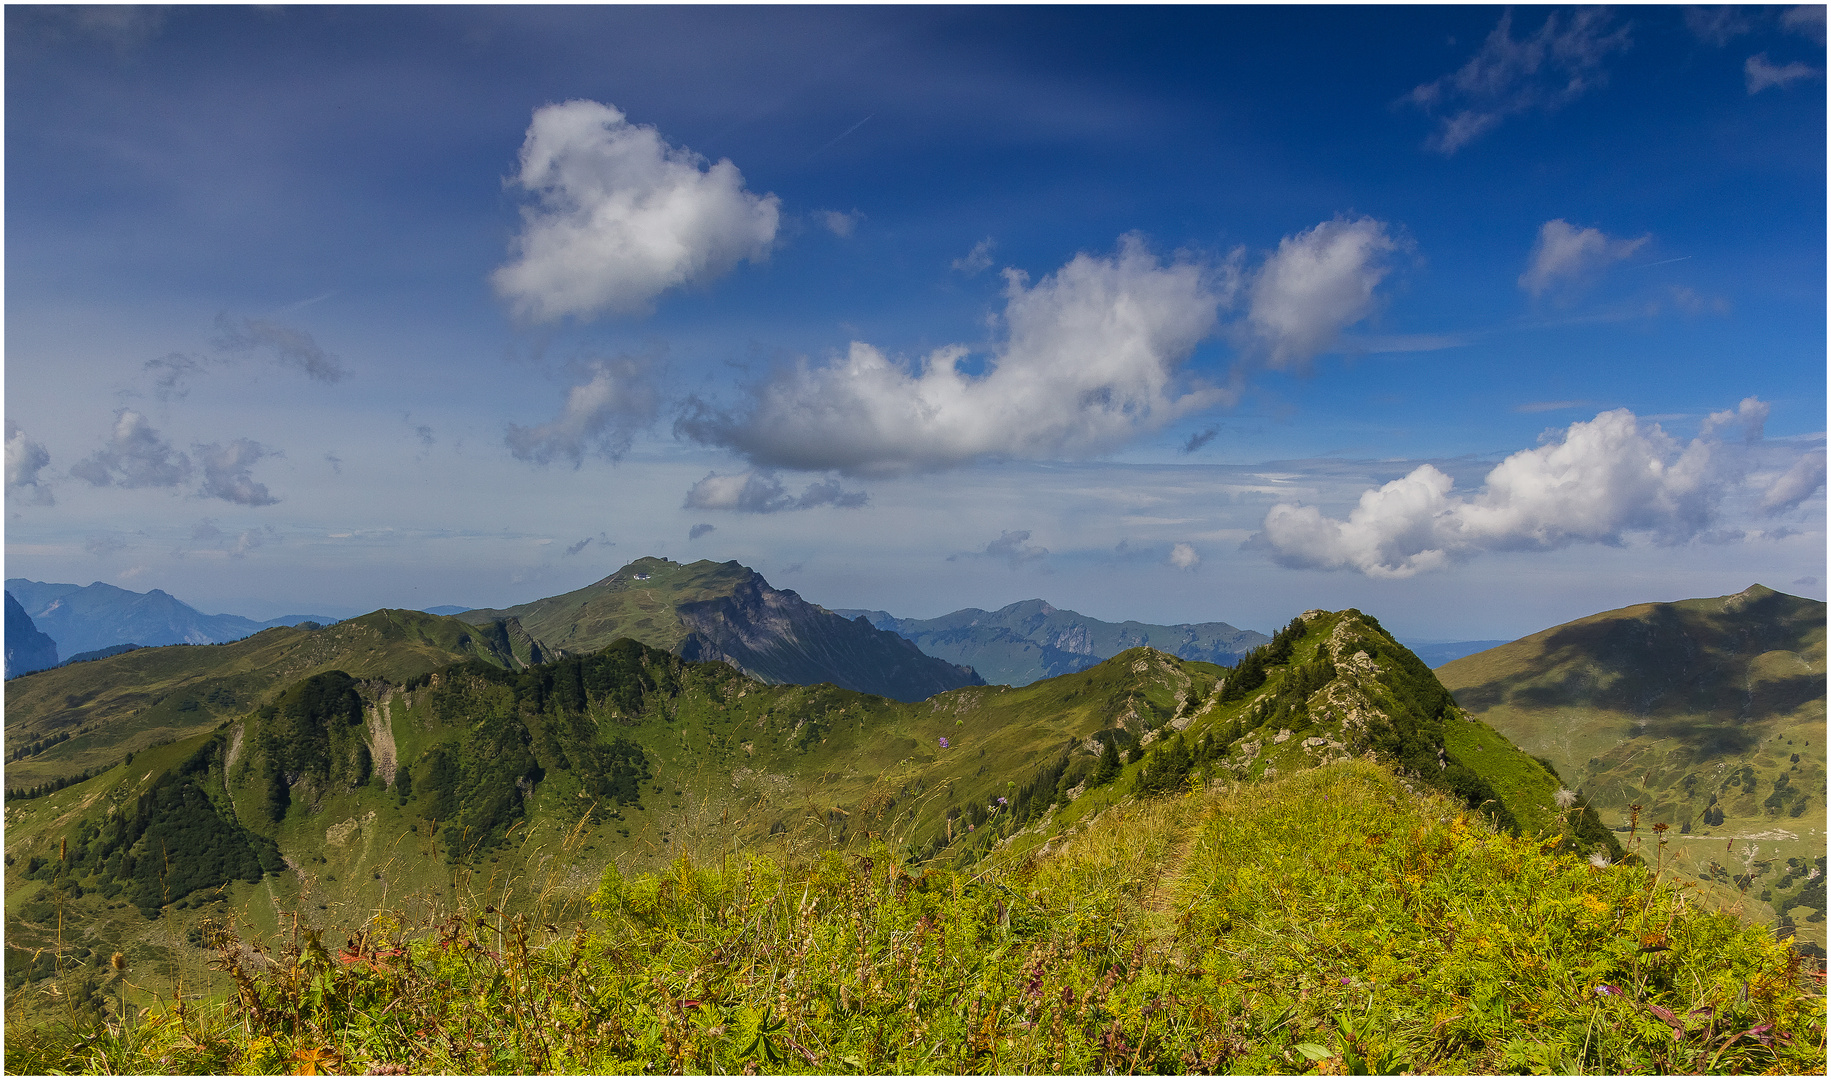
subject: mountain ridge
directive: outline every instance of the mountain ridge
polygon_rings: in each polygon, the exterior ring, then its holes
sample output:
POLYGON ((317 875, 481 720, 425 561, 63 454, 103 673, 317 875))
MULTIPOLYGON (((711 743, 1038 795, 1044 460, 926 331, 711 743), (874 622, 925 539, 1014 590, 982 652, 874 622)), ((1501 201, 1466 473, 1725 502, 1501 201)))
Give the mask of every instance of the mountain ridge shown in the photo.
POLYGON ((228 614, 207 615, 159 588, 140 593, 99 581, 86 586, 11 578, 4 583, 39 629, 56 641, 61 655, 71 656, 131 643, 144 646, 220 644, 239 640, 264 629, 310 621, 327 623, 339 621, 324 617, 299 615, 261 621, 228 614))
POLYGON ((1577 619, 1441 666, 1437 675, 1462 706, 1529 752, 1551 761, 1572 788, 1581 789, 1613 829, 1630 831, 1634 821, 1666 823, 1669 854, 1678 868, 1731 893, 1740 879, 1750 892, 1743 900, 1765 920, 1824 949, 1822 878, 1816 896, 1820 920, 1795 925, 1787 910, 1799 900, 1800 867, 1823 856, 1826 824, 1826 604, 1755 585, 1732 595, 1633 605, 1577 619))
POLYGON ((789 590, 773 589, 759 573, 734 561, 683 564, 647 556, 582 589, 506 608, 468 610, 455 617, 471 623, 513 617, 545 647, 571 654, 590 654, 624 636, 693 660, 720 660, 767 682, 803 684, 825 683, 911 702, 983 680, 971 669, 929 656, 901 636, 837 615, 789 590))

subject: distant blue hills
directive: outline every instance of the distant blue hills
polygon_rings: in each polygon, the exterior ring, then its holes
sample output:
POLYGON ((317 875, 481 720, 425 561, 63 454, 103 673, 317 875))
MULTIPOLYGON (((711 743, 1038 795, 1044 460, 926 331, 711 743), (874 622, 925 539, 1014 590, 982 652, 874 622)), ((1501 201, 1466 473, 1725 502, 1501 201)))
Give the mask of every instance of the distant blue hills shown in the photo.
MULTIPOLYGON (((97 581, 87 586, 14 578, 5 580, 5 590, 37 633, 47 636, 55 645, 55 655, 69 658, 126 645, 153 646, 180 644, 216 644, 238 640, 267 628, 313 622, 328 624, 340 621, 332 617, 300 614, 260 621, 229 614, 206 614, 157 588, 143 594, 97 581)), ((16 624, 12 603, 7 604, 9 652, 8 677, 37 667, 14 668, 11 642, 16 624)), ((35 664, 43 658, 34 653, 31 662, 35 664)))
POLYGON ((1185 659, 1232 665, 1244 653, 1271 640, 1267 635, 1221 622, 1165 625, 1134 622, 1110 623, 1053 606, 1040 599, 1030 599, 991 612, 971 607, 930 620, 902 619, 880 610, 834 609, 845 618, 863 618, 874 627, 900 634, 930 656, 971 667, 989 683, 1022 686, 1042 679, 1084 670, 1129 648, 1146 645, 1185 659))

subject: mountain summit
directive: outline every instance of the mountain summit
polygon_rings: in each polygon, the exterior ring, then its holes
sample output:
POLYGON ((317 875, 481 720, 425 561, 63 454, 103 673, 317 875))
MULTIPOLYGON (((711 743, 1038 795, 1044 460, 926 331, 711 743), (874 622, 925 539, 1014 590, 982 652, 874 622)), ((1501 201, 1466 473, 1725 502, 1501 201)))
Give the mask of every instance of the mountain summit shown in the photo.
POLYGON ((723 661, 767 683, 828 684, 905 701, 919 701, 940 692, 984 682, 972 669, 934 658, 900 636, 806 602, 793 591, 773 589, 759 573, 736 562, 682 564, 648 556, 583 589, 505 609, 476 609, 456 617, 477 624, 513 617, 542 645, 571 655, 593 653, 624 636, 694 661, 723 661))

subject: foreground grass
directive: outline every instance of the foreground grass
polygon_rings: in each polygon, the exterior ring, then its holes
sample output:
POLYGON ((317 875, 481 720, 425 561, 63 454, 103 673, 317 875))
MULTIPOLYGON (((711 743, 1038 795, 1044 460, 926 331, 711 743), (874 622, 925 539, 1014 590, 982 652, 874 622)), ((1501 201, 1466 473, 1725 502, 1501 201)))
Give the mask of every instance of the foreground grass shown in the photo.
POLYGON ((232 1000, 121 1022, 114 1018, 7 1032, 8 1072, 814 1072, 913 1073, 1286 1072, 1815 1073, 1825 1071, 1825 1010, 1816 975, 1766 932, 1688 903, 1648 865, 1599 867, 1493 831, 1442 799, 1412 797, 1388 771, 1348 762, 1233 791, 1206 791, 1114 808, 1049 854, 1016 864, 994 858, 970 872, 909 867, 886 852, 786 866, 762 858, 676 864, 666 876, 605 877, 593 925, 543 926, 487 908, 411 930, 382 915, 334 953, 303 930, 270 947, 222 940, 222 963, 241 988, 232 1000))

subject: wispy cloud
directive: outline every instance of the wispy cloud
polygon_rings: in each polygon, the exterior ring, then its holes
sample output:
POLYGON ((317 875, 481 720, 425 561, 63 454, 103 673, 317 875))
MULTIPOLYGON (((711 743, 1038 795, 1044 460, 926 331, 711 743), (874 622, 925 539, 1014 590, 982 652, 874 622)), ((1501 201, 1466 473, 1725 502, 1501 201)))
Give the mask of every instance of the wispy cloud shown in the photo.
POLYGON ((491 279, 518 316, 536 322, 646 312, 662 291, 715 280, 745 260, 765 259, 778 231, 780 199, 748 191, 737 167, 728 158, 709 165, 692 151, 669 144, 653 126, 632 123, 615 107, 586 99, 537 108, 521 149, 521 169, 513 182, 534 197, 522 211, 522 230, 513 243, 513 259, 495 272, 491 279))
POLYGON ((576 556, 594 544, 601 548, 615 547, 615 543, 609 539, 607 535, 602 532, 594 537, 586 537, 564 548, 564 557, 576 556))
POLYGON ((40 472, 50 464, 50 454, 42 444, 33 440, 9 419, 6 423, 5 472, 6 495, 9 500, 16 499, 27 504, 46 506, 53 505, 55 501, 49 484, 41 480, 40 472))
POLYGON ((1821 46, 1826 45, 1826 7, 1821 4, 1802 4, 1786 9, 1781 15, 1780 20, 1782 28, 1805 37, 1821 46))
POLYGON ((1800 458, 1788 469, 1773 480, 1763 492, 1760 503, 1761 509, 1768 514, 1784 513, 1797 507, 1826 483, 1827 468, 1825 454, 1821 451, 1809 452, 1800 458))
POLYGON ((855 209, 849 212, 829 211, 817 212, 816 217, 820 223, 837 237, 848 238, 852 236, 858 224, 864 220, 865 214, 855 209))
POLYGON ((173 352, 145 362, 144 367, 152 376, 155 396, 162 401, 185 397, 189 393, 188 380, 205 369, 206 364, 217 362, 209 358, 178 352, 173 352))
MULTIPOLYGON (((228 354, 245 357, 264 353, 281 366, 293 368, 320 382, 335 383, 348 376, 349 372, 340 359, 324 350, 307 331, 259 318, 236 319, 220 313, 216 321, 216 334, 211 343, 215 348, 228 354)), ((148 361, 149 369, 161 361, 148 361)))
POLYGON ((174 487, 188 482, 194 472, 190 459, 156 431, 143 414, 126 408, 116 411, 116 418, 107 445, 71 468, 71 475, 100 487, 117 486, 125 488, 174 487))
POLYGON ((195 459, 177 449, 151 425, 145 416, 131 409, 120 409, 106 446, 71 467, 70 474, 97 487, 145 488, 176 487, 189 483, 201 468, 203 479, 195 495, 204 498, 215 498, 245 506, 266 506, 278 502, 265 485, 252 479, 250 468, 265 458, 278 456, 278 452, 244 437, 221 443, 193 445, 195 459))
POLYGON ((589 377, 569 390, 564 406, 553 420, 531 428, 510 423, 505 440, 512 454, 522 460, 546 464, 558 458, 579 468, 588 452, 615 461, 628 451, 636 434, 656 420, 660 402, 649 363, 641 358, 623 357, 613 360, 594 361, 585 367, 589 377))
POLYGON ((254 480, 249 470, 263 458, 276 456, 276 452, 252 440, 241 438, 225 444, 198 445, 194 448, 203 470, 204 478, 199 494, 206 497, 218 498, 235 504, 254 507, 270 505, 278 502, 265 485, 254 480))
POLYGON ((1219 427, 1210 427, 1202 431, 1190 435, 1181 448, 1181 452, 1185 454, 1193 453, 1209 443, 1219 434, 1219 427))
POLYGON ((954 259, 951 264, 951 268, 971 276, 990 268, 993 261, 991 254, 995 247, 995 241, 989 236, 975 244, 971 250, 964 256, 954 259))
POLYGON ((763 514, 812 509, 823 506, 854 509, 865 506, 869 496, 863 491, 845 491, 835 479, 811 482, 799 497, 789 494, 778 475, 770 470, 753 470, 738 474, 724 475, 713 472, 692 486, 682 506, 691 509, 714 509, 763 514))
POLYGON ((1002 531, 999 538, 988 543, 982 551, 962 553, 948 557, 948 561, 956 561, 963 557, 971 558, 986 557, 1004 560, 1014 570, 1029 564, 1038 563, 1046 559, 1050 553, 1047 548, 1030 543, 1032 532, 1028 530, 1002 531))
POLYGON ((1749 8, 1725 5, 1721 6, 1689 6, 1683 9, 1684 22, 1688 30, 1701 41, 1721 48, 1735 38, 1750 32, 1754 29, 1754 21, 1749 8))
POLYGON ((109 532, 86 536, 83 546, 85 551, 98 558, 106 558, 126 549, 129 545, 125 537, 118 533, 109 532))
POLYGON ((1517 280, 1520 287, 1537 299, 1555 288, 1578 285, 1592 279, 1610 265, 1626 260, 1649 242, 1650 235, 1628 240, 1610 238, 1594 227, 1578 229, 1563 219, 1552 219, 1541 226, 1525 270, 1517 280))
POLYGON ((1517 40, 1512 34, 1512 10, 1507 10, 1475 56, 1454 73, 1417 87, 1402 99, 1438 118, 1438 127, 1426 143, 1427 148, 1451 156, 1510 117, 1532 112, 1551 113, 1563 108, 1607 80, 1603 62, 1610 53, 1627 49, 1631 45, 1627 27, 1612 27, 1609 11, 1585 7, 1565 16, 1553 11, 1536 32, 1517 40))
POLYGON ((190 538, 191 547, 173 552, 180 557, 195 553, 220 553, 234 559, 243 559, 250 551, 280 542, 280 534, 272 525, 246 529, 233 534, 221 529, 213 518, 204 518, 193 528, 190 538))
POLYGON ((1747 91, 1751 96, 1769 88, 1782 88, 1793 82, 1823 75, 1819 69, 1798 61, 1789 62, 1783 65, 1769 63, 1766 52, 1747 58, 1744 67, 1747 91))
POLYGON ((1592 404, 1582 400, 1557 400, 1553 401, 1540 401, 1523 403, 1514 407, 1513 411, 1517 413, 1529 414, 1588 407, 1592 404))

